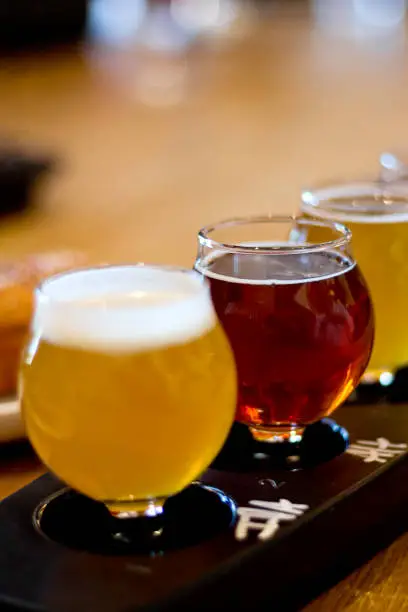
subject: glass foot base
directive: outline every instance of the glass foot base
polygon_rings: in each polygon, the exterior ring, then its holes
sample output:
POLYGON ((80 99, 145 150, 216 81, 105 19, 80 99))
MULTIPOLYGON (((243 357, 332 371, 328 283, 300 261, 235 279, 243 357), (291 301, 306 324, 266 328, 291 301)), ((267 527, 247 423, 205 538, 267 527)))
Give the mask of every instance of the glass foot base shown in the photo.
POLYGON ((45 537, 71 548, 105 555, 148 554, 160 554, 168 550, 172 550, 194 545, 213 536, 229 527, 235 522, 236 508, 234 502, 221 491, 212 487, 194 483, 180 493, 166 500, 163 507, 163 513, 155 516, 140 516, 136 518, 119 518, 112 515, 104 504, 92 500, 68 488, 64 489, 44 500, 34 511, 33 520, 34 527, 45 537))
POLYGON ((341 454, 346 450, 349 441, 347 431, 332 419, 326 418, 305 428, 304 434, 300 442, 294 442, 282 441, 276 444, 255 439, 248 427, 241 423, 235 422, 226 443, 213 463, 211 467, 222 471, 266 473, 282 469, 295 470, 306 468, 328 461, 341 454))
POLYGON ((131 501, 127 500, 122 502, 107 500, 104 501, 104 505, 108 508, 113 517, 119 519, 131 519, 143 517, 155 517, 161 515, 163 512, 164 504, 167 498, 163 497, 164 498, 158 498, 136 501, 131 501))

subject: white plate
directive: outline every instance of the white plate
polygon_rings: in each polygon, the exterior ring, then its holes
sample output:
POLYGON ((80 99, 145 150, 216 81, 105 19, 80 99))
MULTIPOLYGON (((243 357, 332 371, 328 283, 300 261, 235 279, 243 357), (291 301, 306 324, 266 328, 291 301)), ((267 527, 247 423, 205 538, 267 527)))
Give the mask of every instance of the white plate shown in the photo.
POLYGON ((13 397, 9 397, 4 399, 0 399, 0 443, 7 442, 20 439, 25 437, 25 430, 20 411, 20 405, 18 399, 13 397))

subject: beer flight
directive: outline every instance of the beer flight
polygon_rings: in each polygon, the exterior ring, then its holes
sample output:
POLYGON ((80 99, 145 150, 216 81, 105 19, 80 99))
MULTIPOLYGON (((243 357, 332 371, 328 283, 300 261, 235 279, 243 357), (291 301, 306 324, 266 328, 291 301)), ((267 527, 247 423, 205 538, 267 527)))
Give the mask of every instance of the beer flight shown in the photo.
POLYGON ((408 344, 402 318, 404 279, 402 273, 408 204, 394 185, 385 196, 375 184, 360 183, 304 192, 300 216, 264 216, 233 219, 203 228, 198 234, 198 252, 193 270, 144 264, 109 266, 73 271, 49 278, 37 288, 31 337, 24 355, 21 379, 22 408, 28 435, 43 463, 73 489, 104 504, 114 518, 127 519, 161 515, 166 499, 184 489, 212 463, 227 437, 234 419, 248 427, 254 439, 275 445, 301 441, 305 427, 332 413, 351 394, 368 368, 371 377, 393 370, 408 361, 408 344), (374 341, 374 308, 377 334, 374 341))

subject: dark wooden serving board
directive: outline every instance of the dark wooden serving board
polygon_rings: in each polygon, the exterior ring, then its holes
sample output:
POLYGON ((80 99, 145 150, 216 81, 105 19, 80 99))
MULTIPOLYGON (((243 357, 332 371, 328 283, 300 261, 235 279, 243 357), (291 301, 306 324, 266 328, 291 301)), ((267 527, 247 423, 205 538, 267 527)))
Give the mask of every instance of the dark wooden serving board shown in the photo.
MULTIPOLYGON (((203 483, 223 489, 234 500, 238 509, 235 523, 212 537, 195 545, 153 556, 96 554, 73 549, 48 540, 34 529, 31 518, 34 508, 47 496, 61 488, 61 484, 51 475, 44 476, 3 501, 0 506, 0 603, 4 609, 72 611, 131 612, 258 610, 296 610, 365 561, 408 528, 408 407, 404 405, 378 406, 345 406, 336 413, 336 420, 349 430, 351 445, 347 451, 336 457, 298 470, 276 468, 268 461, 234 467, 234 461, 215 464, 225 469, 209 469, 202 479, 203 483), (257 517, 248 517, 251 510, 260 511, 257 517), (249 527, 244 517, 259 526, 249 527)), ((201 510, 200 518, 205 524, 205 514, 201 510)))

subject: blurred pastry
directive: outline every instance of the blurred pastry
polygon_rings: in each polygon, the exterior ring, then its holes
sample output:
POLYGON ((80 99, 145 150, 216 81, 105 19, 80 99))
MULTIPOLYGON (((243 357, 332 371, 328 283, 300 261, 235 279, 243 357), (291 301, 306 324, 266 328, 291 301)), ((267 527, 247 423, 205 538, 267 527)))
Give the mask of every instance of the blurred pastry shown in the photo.
POLYGON ((56 273, 79 267, 85 263, 83 254, 67 251, 31 255, 19 260, 0 263, 0 396, 10 395, 16 392, 18 372, 21 354, 28 332, 32 313, 34 288, 44 279, 56 273))

